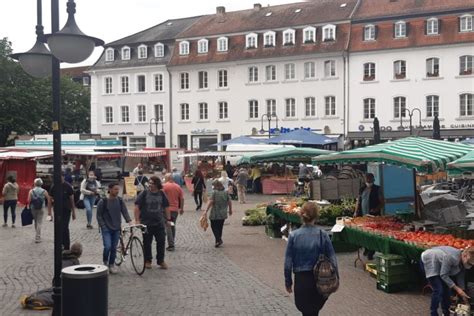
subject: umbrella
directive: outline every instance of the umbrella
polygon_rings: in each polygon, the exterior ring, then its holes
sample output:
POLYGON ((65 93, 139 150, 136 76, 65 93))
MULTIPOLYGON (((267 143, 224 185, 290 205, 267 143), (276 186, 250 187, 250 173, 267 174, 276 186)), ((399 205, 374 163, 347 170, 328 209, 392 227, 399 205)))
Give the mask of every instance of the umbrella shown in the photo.
POLYGON ((251 144, 261 144, 264 142, 263 141, 253 138, 246 136, 240 136, 235 138, 224 141, 210 145, 213 146, 225 146, 233 144, 242 144, 246 145, 251 144))
POLYGON ((453 173, 453 174, 460 173, 467 171, 470 172, 474 172, 474 147, 471 152, 464 156, 452 162, 448 163, 448 168, 450 172, 450 174, 453 173))
POLYGON ((440 123, 439 119, 437 115, 435 115, 433 123, 433 139, 440 140, 441 138, 440 123))
POLYGON ((311 148, 306 148, 284 147, 286 148, 281 148, 250 155, 246 155, 239 160, 237 164, 264 162, 295 162, 293 161, 302 162, 306 161, 310 162, 312 157, 322 155, 326 155, 334 152, 326 150, 311 148))
POLYGON ((315 133, 303 129, 299 129, 289 132, 290 133, 285 133, 267 140, 267 143, 274 144, 282 144, 305 145, 324 145, 333 144, 338 142, 338 140, 334 138, 330 138, 320 134, 315 133))
POLYGON ((379 121, 377 117, 375 117, 373 123, 373 128, 374 140, 374 144, 378 144, 381 142, 380 127, 379 121))
POLYGON ((461 142, 464 144, 470 145, 474 145, 474 138, 470 138, 472 139, 467 139, 461 142))

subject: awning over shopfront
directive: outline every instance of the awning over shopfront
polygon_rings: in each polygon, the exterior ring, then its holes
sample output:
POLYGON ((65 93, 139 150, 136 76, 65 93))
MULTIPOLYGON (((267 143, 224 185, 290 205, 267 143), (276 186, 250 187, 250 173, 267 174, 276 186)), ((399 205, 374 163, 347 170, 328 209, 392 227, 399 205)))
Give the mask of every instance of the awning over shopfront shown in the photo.
POLYGON ((310 148, 301 148, 290 147, 286 148, 281 148, 254 154, 247 154, 239 160, 237 164, 265 162, 290 162, 294 161, 301 162, 310 162, 313 157, 321 155, 327 155, 334 152, 326 150, 310 148))
POLYGON ((71 156, 90 157, 96 158, 99 159, 117 159, 122 157, 123 156, 121 153, 113 152, 104 152, 88 150, 65 150, 65 155, 71 156))
POLYGON ((213 152, 210 151, 206 152, 200 152, 188 153, 180 155, 178 155, 179 158, 188 157, 210 157, 229 156, 242 156, 251 154, 255 154, 258 152, 238 151, 217 151, 213 152))
POLYGON ((227 146, 233 144, 244 144, 242 145, 251 144, 260 144, 265 143, 264 141, 246 136, 240 136, 235 138, 224 141, 211 145, 212 146, 227 146))
POLYGON ((280 135, 269 139, 266 142, 270 144, 281 144, 304 145, 321 145, 319 146, 334 144, 338 142, 338 140, 334 138, 330 138, 323 135, 311 132, 303 129, 299 129, 286 133, 280 135))
POLYGON ((448 163, 448 171, 451 173, 473 172, 474 172, 474 147, 471 152, 464 156, 452 162, 448 163))
POLYGON ((145 147, 145 149, 134 151, 126 152, 125 155, 127 157, 135 157, 144 158, 157 157, 166 156, 167 154, 166 150, 160 150, 146 149, 145 147))
POLYGON ((313 158, 313 164, 355 163, 374 162, 380 162, 398 165, 403 165, 410 168, 415 168, 421 172, 434 172, 440 170, 445 170, 448 163, 462 157, 472 151, 472 147, 467 145, 418 137, 409 137, 403 139, 355 149, 317 157, 313 158))
POLYGON ((4 152, 0 152, 0 160, 13 159, 21 160, 22 159, 30 160, 39 159, 43 159, 52 157, 54 155, 50 152, 38 151, 33 151, 29 152, 25 151, 2 151, 4 152))

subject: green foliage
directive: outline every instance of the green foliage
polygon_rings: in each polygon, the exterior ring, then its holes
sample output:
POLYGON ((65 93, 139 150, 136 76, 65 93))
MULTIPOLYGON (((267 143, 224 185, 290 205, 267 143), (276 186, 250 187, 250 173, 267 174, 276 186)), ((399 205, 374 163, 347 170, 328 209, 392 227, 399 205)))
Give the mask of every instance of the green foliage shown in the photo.
POLYGON ((354 211, 355 207, 355 201, 350 199, 343 199, 341 204, 332 204, 328 206, 322 208, 319 215, 318 224, 320 225, 331 226, 335 224, 337 217, 348 216, 353 216, 354 211))
POLYGON ((266 208, 264 207, 262 208, 258 208, 246 210, 245 213, 246 216, 242 219, 242 224, 245 226, 252 226, 265 225, 267 216, 266 213, 266 208))

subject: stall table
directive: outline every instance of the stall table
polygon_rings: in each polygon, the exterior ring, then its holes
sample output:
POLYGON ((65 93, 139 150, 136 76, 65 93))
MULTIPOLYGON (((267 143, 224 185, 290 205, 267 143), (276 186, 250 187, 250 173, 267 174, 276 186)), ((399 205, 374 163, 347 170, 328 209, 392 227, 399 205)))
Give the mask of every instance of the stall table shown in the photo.
POLYGON ((294 191, 295 183, 295 179, 275 178, 262 178, 262 193, 265 194, 289 194, 294 191))
POLYGON ((276 217, 277 217, 287 222, 295 224, 301 224, 301 220, 298 214, 290 214, 285 212, 281 209, 277 207, 273 206, 267 206, 267 207, 266 211, 267 215, 272 214, 276 217))

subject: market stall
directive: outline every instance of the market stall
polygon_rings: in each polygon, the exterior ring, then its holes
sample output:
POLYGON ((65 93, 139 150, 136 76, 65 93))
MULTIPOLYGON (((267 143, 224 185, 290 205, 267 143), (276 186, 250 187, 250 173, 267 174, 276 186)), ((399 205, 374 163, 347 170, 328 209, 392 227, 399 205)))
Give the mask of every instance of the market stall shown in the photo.
POLYGON ((161 170, 164 168, 168 170, 169 167, 167 163, 167 152, 165 149, 151 148, 144 148, 144 149, 133 151, 127 151, 125 154, 125 165, 124 169, 127 171, 132 171, 136 167, 138 163, 142 163, 146 172, 152 173, 156 170, 161 170))
POLYGON ((316 146, 320 148, 324 148, 335 149, 337 148, 338 139, 325 136, 308 130, 302 129, 298 129, 287 133, 283 133, 277 136, 271 138, 267 140, 267 143, 272 144, 289 144, 302 147, 305 146, 316 146), (336 148, 329 148, 334 146, 336 148))
POLYGON ((465 173, 470 173, 474 172, 474 147, 472 147, 472 151, 467 154, 464 156, 452 162, 448 163, 448 170, 450 175, 455 175, 465 173))

